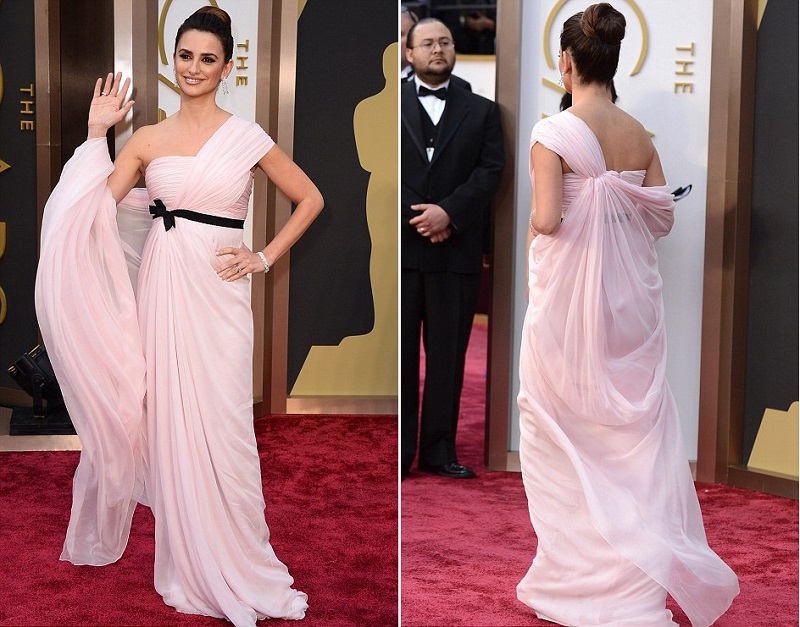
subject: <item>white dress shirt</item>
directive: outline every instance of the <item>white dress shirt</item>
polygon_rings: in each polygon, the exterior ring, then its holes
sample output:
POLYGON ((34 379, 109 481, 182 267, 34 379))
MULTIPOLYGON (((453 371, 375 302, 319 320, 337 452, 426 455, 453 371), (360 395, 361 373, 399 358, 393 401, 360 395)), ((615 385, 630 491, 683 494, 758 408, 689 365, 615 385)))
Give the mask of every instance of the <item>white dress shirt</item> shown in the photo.
MULTIPOLYGON (((438 125, 445 107, 446 101, 433 96, 425 96, 423 97, 418 97, 424 109, 425 109, 434 125, 438 125)), ((416 92, 419 93, 419 87, 422 85, 430 89, 449 88, 449 79, 442 84, 435 87, 423 82, 415 74, 414 79, 416 92)))

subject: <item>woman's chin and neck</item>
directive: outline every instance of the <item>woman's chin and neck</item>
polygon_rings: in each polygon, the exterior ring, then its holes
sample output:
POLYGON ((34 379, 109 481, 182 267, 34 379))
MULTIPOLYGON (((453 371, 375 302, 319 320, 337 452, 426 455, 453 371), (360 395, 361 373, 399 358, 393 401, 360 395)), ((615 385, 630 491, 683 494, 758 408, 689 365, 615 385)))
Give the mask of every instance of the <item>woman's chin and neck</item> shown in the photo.
POLYGON ((206 120, 210 117, 217 115, 223 111, 216 102, 216 93, 209 93, 195 96, 181 92, 180 101, 180 106, 177 116, 186 121, 197 120, 206 120))

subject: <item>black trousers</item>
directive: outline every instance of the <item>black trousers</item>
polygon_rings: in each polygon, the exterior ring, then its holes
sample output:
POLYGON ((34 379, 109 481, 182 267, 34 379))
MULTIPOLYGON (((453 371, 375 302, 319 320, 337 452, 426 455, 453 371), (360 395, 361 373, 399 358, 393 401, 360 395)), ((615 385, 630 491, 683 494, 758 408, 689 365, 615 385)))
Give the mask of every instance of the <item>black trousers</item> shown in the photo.
POLYGON ((419 442, 419 464, 424 467, 457 461, 455 442, 466 354, 480 287, 480 273, 422 272, 412 270, 401 270, 401 465, 406 472, 414 462, 419 442), (425 348, 425 378, 421 412, 419 407, 420 361, 420 334, 425 348))

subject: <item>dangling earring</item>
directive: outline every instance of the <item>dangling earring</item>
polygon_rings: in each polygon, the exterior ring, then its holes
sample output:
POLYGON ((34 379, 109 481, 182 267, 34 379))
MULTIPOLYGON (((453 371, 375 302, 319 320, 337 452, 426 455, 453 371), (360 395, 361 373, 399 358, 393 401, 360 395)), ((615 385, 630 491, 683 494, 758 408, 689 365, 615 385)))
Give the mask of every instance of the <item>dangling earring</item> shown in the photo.
POLYGON ((559 79, 558 84, 561 87, 563 87, 563 79, 564 73, 562 72, 559 79))
POLYGON ((229 93, 228 87, 227 85, 227 81, 224 77, 221 82, 222 87, 222 91, 224 95, 228 95, 229 93))

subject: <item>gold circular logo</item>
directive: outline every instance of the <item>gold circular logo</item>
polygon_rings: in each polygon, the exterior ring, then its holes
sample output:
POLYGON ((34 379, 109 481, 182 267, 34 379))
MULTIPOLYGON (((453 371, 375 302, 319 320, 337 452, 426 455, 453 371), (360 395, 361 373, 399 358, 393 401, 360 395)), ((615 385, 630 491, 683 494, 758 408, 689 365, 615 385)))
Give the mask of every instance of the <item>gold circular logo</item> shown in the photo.
MULTIPOLYGON (((642 11, 634 0, 623 0, 630 7, 638 19, 642 33, 642 45, 638 59, 630 75, 633 76, 637 74, 643 65, 647 55, 649 42, 648 31, 647 25, 642 11)), ((558 0, 551 10, 546 22, 544 32, 544 53, 547 64, 550 69, 555 69, 556 66, 550 48, 550 41, 553 24, 558 13, 569 0, 558 0)))

